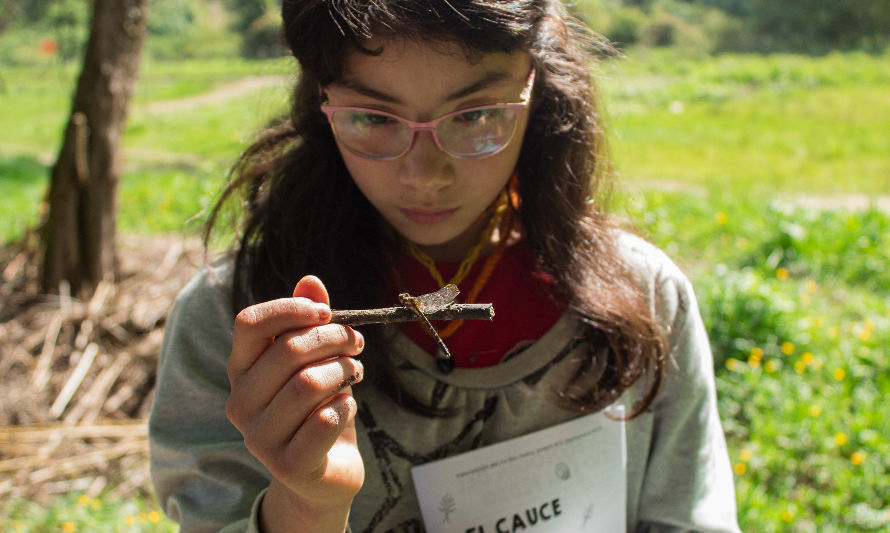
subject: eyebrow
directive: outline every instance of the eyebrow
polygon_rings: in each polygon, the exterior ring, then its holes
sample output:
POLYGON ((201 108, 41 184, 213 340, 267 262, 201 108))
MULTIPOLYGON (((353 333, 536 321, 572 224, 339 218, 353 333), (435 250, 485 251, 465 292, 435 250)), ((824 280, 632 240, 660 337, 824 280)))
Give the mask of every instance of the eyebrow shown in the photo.
MULTIPOLYGON (((489 71, 481 78, 451 93, 446 96, 446 101, 452 101, 465 97, 490 86, 510 78, 510 73, 502 71, 489 71)), ((357 80, 347 80, 335 82, 342 87, 365 96, 390 103, 401 103, 400 99, 387 93, 373 88, 357 80)))

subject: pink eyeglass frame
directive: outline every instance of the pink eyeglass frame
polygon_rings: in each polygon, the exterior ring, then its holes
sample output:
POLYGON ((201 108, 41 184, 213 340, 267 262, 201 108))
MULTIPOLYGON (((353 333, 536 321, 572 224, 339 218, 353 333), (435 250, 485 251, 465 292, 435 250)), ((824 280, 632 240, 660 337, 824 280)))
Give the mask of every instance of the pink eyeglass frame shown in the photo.
MULTIPOLYGON (((411 150, 415 142, 417 131, 430 131, 437 149, 454 157, 464 159, 481 158, 493 155, 503 150, 510 142, 515 134, 516 122, 514 122, 513 129, 508 140, 494 151, 472 155, 456 154, 444 148, 440 142, 436 128, 440 122, 455 116, 474 111, 486 109, 512 109, 518 121, 518 113, 529 105, 537 69, 533 66, 529 74, 527 83, 520 95, 520 102, 512 103, 502 103, 472 107, 451 112, 427 122, 415 122, 394 114, 370 108, 345 106, 331 106, 324 103, 319 107, 326 116, 334 134, 337 135, 333 120, 333 114, 338 111, 362 111, 393 118, 409 126, 409 137, 408 144, 402 152, 393 156, 377 156, 357 151, 344 143, 343 146, 351 152, 361 157, 378 161, 398 159, 411 150)), ((321 86, 319 90, 323 93, 321 86)))

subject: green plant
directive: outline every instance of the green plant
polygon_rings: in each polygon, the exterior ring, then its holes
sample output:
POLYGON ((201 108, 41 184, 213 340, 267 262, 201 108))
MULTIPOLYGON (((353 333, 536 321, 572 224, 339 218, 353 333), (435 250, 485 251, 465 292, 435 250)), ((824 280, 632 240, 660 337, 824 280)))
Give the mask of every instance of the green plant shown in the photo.
POLYGON ((638 7, 627 7, 616 10, 612 15, 610 23, 605 33, 609 40, 620 46, 635 44, 640 41, 642 30, 646 21, 646 16, 638 7))
POLYGON ((17 499, 3 503, 0 516, 0 530, 12 532, 45 533, 56 532, 70 533, 87 532, 154 533, 172 533, 179 528, 161 513, 155 504, 142 499, 136 499, 125 501, 109 496, 91 497, 82 493, 68 493, 53 498, 48 505, 41 505, 33 502, 17 499))

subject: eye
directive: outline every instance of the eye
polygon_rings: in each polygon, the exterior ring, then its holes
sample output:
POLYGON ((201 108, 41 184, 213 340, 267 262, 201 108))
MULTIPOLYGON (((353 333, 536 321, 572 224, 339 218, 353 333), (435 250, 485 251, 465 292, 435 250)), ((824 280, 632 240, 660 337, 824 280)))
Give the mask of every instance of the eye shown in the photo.
POLYGON ((491 121, 500 120, 505 116, 505 109, 495 107, 486 108, 471 110, 459 114, 454 117, 454 121, 469 125, 486 123, 491 121))
POLYGON ((353 124, 363 126, 378 126, 397 122, 391 117, 377 113, 363 112, 352 112, 350 115, 350 120, 353 124))
POLYGON ((459 122, 464 122, 468 123, 477 122, 484 120, 488 114, 490 110, 486 109, 477 109, 458 114, 453 119, 459 122))

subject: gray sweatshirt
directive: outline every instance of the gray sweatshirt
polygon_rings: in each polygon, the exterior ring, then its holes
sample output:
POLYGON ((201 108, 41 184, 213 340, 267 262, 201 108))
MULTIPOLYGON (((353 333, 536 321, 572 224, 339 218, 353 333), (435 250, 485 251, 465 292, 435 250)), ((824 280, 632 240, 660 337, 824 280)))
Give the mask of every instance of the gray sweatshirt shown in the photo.
MULTIPOLYGON (((365 481, 350 510, 349 524, 352 532, 424 531, 410 472, 410 467, 546 428, 580 416, 555 404, 554 394, 578 366, 580 357, 589 357, 589 347, 576 341, 583 327, 581 319, 568 311, 543 337, 497 366, 476 369, 456 369, 446 376, 437 371, 434 359, 399 332, 388 355, 411 393, 440 407, 456 407, 455 416, 432 419, 401 408, 369 383, 356 384, 358 445, 365 463, 365 481)), ((271 475, 245 448, 241 434, 227 420, 224 408, 229 392, 225 363, 231 349, 233 318, 230 306, 231 262, 223 259, 203 270, 182 290, 169 317, 160 359, 158 386, 149 425, 152 476, 159 501, 169 516, 182 525, 182 531, 258 531, 258 509, 271 475)), ((626 234, 619 240, 623 255, 647 295, 668 343, 667 378, 659 395, 648 411, 626 423, 626 519, 629 532, 672 532, 677 531, 738 532, 733 480, 717 408, 712 356, 690 282, 661 251, 640 239, 626 234)), ((635 385, 616 401, 629 413, 642 388, 635 385)))

